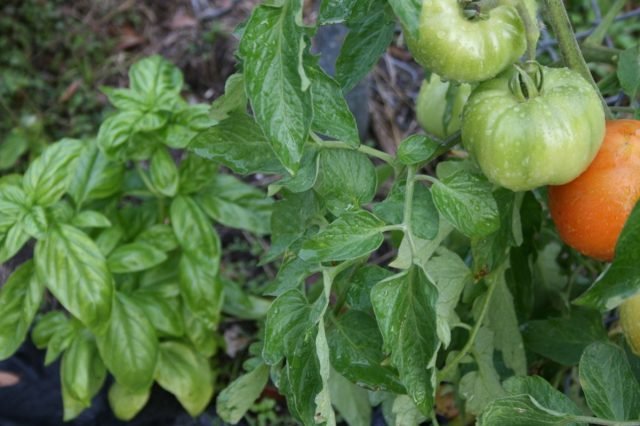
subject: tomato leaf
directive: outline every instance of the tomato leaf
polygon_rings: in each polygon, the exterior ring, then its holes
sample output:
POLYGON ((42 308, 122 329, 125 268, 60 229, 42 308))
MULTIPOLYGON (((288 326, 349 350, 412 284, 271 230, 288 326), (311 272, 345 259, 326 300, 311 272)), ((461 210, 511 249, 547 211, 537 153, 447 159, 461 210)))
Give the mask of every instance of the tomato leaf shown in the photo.
POLYGON ((62 224, 49 230, 47 237, 36 244, 35 257, 37 272, 39 277, 64 307, 91 329, 101 328, 110 315, 113 290, 113 281, 104 256, 96 245, 86 234, 74 227, 62 224))
POLYGON ((489 404, 478 420, 478 426, 538 426, 561 425, 571 425, 576 423, 571 423, 571 415, 554 411, 547 409, 535 400, 532 396, 523 394, 524 395, 516 395, 498 399, 489 404))
POLYGON ((371 405, 369 399, 369 392, 358 385, 348 380, 332 369, 329 382, 329 386, 332 399, 332 402, 347 424, 354 426, 370 426, 372 423, 372 414, 371 405))
MULTIPOLYGON (((413 234, 419 238, 431 240, 436 236, 439 228, 439 214, 434 204, 431 192, 428 188, 421 184, 417 184, 414 189, 413 206, 411 221, 413 234)), ((386 200, 373 206, 373 212, 390 225, 399 224, 403 223, 405 194, 406 186, 404 182, 398 182, 392 189, 386 200)))
POLYGON ((634 46, 627 49, 620 54, 618 64, 617 75, 622 88, 631 99, 635 99, 640 90, 640 46, 634 46))
POLYGON ((427 262, 424 269, 428 277, 438 288, 438 301, 437 308, 438 326, 437 330, 439 338, 445 347, 449 346, 451 339, 451 328, 461 321, 455 311, 465 286, 469 284, 473 281, 472 273, 462 259, 456 254, 446 249, 441 248, 436 255, 427 262))
POLYGON ((275 173, 283 172, 282 167, 264 135, 253 119, 242 112, 234 112, 228 118, 216 125, 198 134, 190 143, 188 149, 197 155, 223 164, 239 174, 246 174, 262 172, 275 173))
POLYGON ((437 287, 427 279, 421 268, 414 266, 408 270, 382 281, 373 287, 371 297, 376 317, 384 342, 384 350, 391 353, 391 363, 398 369, 401 381, 423 415, 429 416, 433 409, 435 394, 435 357, 440 344, 436 331, 437 325, 436 306, 438 295, 437 287))
POLYGON ((389 366, 382 366, 385 357, 382 351, 383 340, 373 315, 357 310, 350 310, 334 322, 327 334, 331 356, 331 365, 342 375, 348 379, 376 390, 386 390, 397 393, 404 393, 405 389, 401 382, 395 369, 389 366))
POLYGON ((366 255, 376 250, 384 241, 382 230, 385 223, 369 212, 363 210, 344 214, 321 231, 304 242, 298 256, 305 261, 337 261, 353 259, 366 255))
POLYGON ((314 188, 317 193, 325 200, 327 207, 336 217, 347 211, 357 209, 361 206, 373 200, 377 186, 377 178, 374 165, 366 155, 354 150, 340 149, 325 149, 320 151, 318 163, 318 176, 314 188))
POLYGON ((346 296, 346 301, 351 309, 373 313, 373 308, 370 297, 371 290, 375 284, 393 275, 393 273, 389 270, 373 264, 366 264, 356 270, 354 274, 349 278, 350 284, 346 296))
POLYGON ((334 24, 341 23, 348 19, 355 4, 356 4, 356 0, 323 0, 320 7, 319 22, 322 25, 334 24))
POLYGON ((313 103, 313 120, 311 129, 319 134, 336 139, 354 147, 358 147, 360 143, 358 130, 355 118, 351 112, 338 83, 317 66, 309 66, 305 69, 311 80, 311 88, 313 103))
POLYGON ((607 340, 606 332, 602 324, 601 316, 598 312, 585 309, 573 309, 570 317, 552 318, 531 321, 525 324, 522 331, 525 345, 530 350, 553 360, 561 364, 569 366, 577 364, 585 348, 593 342, 607 340))
POLYGON ((307 139, 313 115, 311 100, 310 83, 302 67, 302 53, 305 46, 302 22, 302 2, 298 0, 283 0, 277 8, 272 5, 263 5, 255 8, 245 28, 239 47, 239 52, 244 64, 245 87, 258 123, 264 132, 276 155, 284 167, 293 175, 297 171, 302 155, 302 149, 307 139))
POLYGON ((493 193, 495 199, 498 207, 500 226, 495 232, 480 238, 473 238, 471 242, 471 249, 474 260, 473 271, 475 275, 482 275, 490 272, 501 265, 508 258, 511 247, 516 247, 522 243, 522 227, 520 221, 520 209, 522 202, 522 193, 515 193, 504 188, 500 188, 493 193))
POLYGON ((633 375, 631 368, 622 349, 609 343, 597 342, 586 348, 580 360, 580 383, 584 392, 588 405, 597 416, 607 419, 622 421, 627 420, 636 420, 640 415, 640 385, 633 375))
POLYGON ((25 339, 30 326, 39 308, 43 298, 44 288, 43 282, 36 277, 35 268, 32 261, 27 261, 17 268, 0 288, 0 326, 0 360, 6 359, 15 353, 25 339))
POLYGON ((43 206, 50 206, 60 199, 68 189, 71 173, 71 166, 82 151, 83 145, 81 141, 70 139, 64 139, 46 148, 41 156, 32 162, 24 175, 22 184, 25 192, 31 201, 43 206))
POLYGON ((384 0, 365 0, 355 2, 353 10, 347 22, 347 26, 350 30, 345 39, 336 64, 336 78, 342 87, 343 91, 347 91, 356 86, 375 64, 388 47, 392 40, 395 28, 395 19, 388 6, 384 0))
POLYGON ((500 225, 499 214, 496 202, 491 192, 492 185, 480 176, 460 170, 433 183, 432 190, 433 200, 437 208, 443 216, 461 232, 470 237, 483 237, 496 231, 500 225))
POLYGON ((388 0, 395 14, 399 19, 405 32, 408 32, 408 35, 414 39, 418 39, 419 33, 419 23, 422 7, 422 2, 419 0, 388 0))
POLYGON ((152 382, 158 356, 158 341, 153 326, 146 316, 144 311, 135 301, 121 293, 117 292, 114 299, 111 317, 104 334, 97 335, 97 341, 101 356, 109 370, 114 376, 117 382, 132 390, 148 389, 152 382))
POLYGON ((487 280, 499 280, 495 285, 495 290, 489 305, 486 321, 487 326, 494 332, 494 347, 502 353, 505 365, 509 368, 517 375, 527 375, 527 363, 522 336, 520 331, 513 300, 506 283, 503 268, 487 277, 487 280))
POLYGON ((490 402, 504 396, 504 391, 500 382, 500 377, 495 368, 493 359, 494 355, 493 332, 487 328, 482 327, 478 333, 473 348, 473 358, 477 365, 477 370, 466 373, 460 380, 459 387, 459 392, 462 398, 466 400, 465 406, 468 411, 476 415, 480 414, 490 402))
POLYGON ((302 292, 297 289, 292 289, 280 295, 273 303, 267 315, 265 327, 265 342, 262 353, 263 359, 270 365, 274 365, 281 361, 283 357, 293 354, 298 343, 300 336, 304 335, 306 330, 313 326, 312 304, 311 306, 302 292))
POLYGON ((320 201, 313 191, 309 191, 298 194, 292 193, 286 193, 283 199, 274 204, 273 212, 271 218, 271 246, 263 261, 264 262, 274 259, 286 251, 293 243, 304 235, 311 226, 314 219, 320 216, 321 206, 320 201))
POLYGON ((552 386, 546 380, 539 376, 513 376, 507 380, 503 384, 505 391, 511 396, 527 394, 534 398, 541 406, 559 413, 565 413, 578 415, 582 415, 581 411, 569 397, 552 386))
POLYGON ((273 184, 269 186, 269 195, 273 195, 279 191, 283 187, 294 193, 299 193, 307 191, 312 188, 316 184, 319 169, 318 160, 318 149, 312 145, 307 145, 304 149, 303 155, 300 166, 295 176, 288 175, 273 184))
POLYGON ((636 205, 628 218, 617 242, 613 264, 589 289, 573 302, 577 304, 595 308, 603 312, 613 309, 619 305, 627 298, 640 291, 640 250, 638 250, 638 241, 640 241, 640 201, 636 205))
POLYGON ((428 162, 428 161, 432 160, 438 151, 442 146, 440 143, 424 135, 411 135, 411 136, 402 141, 398 148, 397 157, 402 164, 409 165, 415 165, 428 162))
POLYGON ((247 96, 245 90, 245 83, 243 74, 237 73, 228 77, 225 83, 225 90, 224 94, 216 99, 211 106, 210 111, 210 116, 217 120, 221 121, 227 118, 230 112, 246 112, 247 102, 247 96))
POLYGON ((198 354, 190 347, 182 343, 168 341, 160 344, 158 363, 155 373, 155 379, 162 388, 175 395, 182 405, 190 415, 195 417, 205 409, 213 394, 213 380, 207 358, 198 354))

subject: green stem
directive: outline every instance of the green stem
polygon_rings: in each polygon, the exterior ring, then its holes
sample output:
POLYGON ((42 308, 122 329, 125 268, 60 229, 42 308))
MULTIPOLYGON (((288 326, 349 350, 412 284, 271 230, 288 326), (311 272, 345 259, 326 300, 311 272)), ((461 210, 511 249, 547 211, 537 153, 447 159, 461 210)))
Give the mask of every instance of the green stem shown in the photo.
POLYGON ((357 150, 360 152, 379 159, 387 163, 392 166, 395 166, 396 164, 395 158, 387 153, 365 145, 360 145, 357 150))
MULTIPOLYGON (((590 62, 599 62, 613 64, 617 64, 619 56, 622 51, 619 49, 602 46, 584 45, 584 43, 581 47, 582 53, 585 59, 590 62)), ((613 75, 615 76, 615 72, 613 75)))
POLYGON ((527 59, 535 62, 537 45, 540 33, 536 23, 532 17, 523 0, 517 2, 516 8, 520 17, 524 24, 527 43, 527 59))
POLYGON ((594 30, 592 34, 584 40, 583 44, 588 45, 594 45, 596 46, 601 45, 609 29, 614 22, 616 17, 625 5, 628 0, 617 0, 611 7, 598 25, 594 30))
POLYGON ((599 91, 596 83, 584 59, 572 28, 570 20, 562 0, 543 0, 544 5, 547 18, 551 26, 558 41, 561 55, 565 64, 571 69, 577 72, 593 86, 600 97, 605 113, 607 119, 614 118, 606 102, 599 91))
MULTIPOLYGON (((456 367, 465 356, 472 350, 475 340, 480 329, 481 328, 487 313, 491 300, 499 279, 497 277, 492 279, 486 278, 489 283, 486 297, 483 303, 480 314, 472 330, 469 338, 462 350, 456 355, 454 359, 441 370, 438 375, 440 380, 448 376, 452 369, 456 367)), ((502 272, 502 269, 498 270, 502 272)))
MULTIPOLYGON (((355 150, 368 155, 379 159, 385 162, 394 167, 398 166, 397 165, 395 158, 387 153, 366 145, 360 144, 355 150)), ((341 141, 337 141, 323 140, 316 136, 312 131, 311 137, 316 144, 320 146, 325 148, 344 149, 349 149, 354 150, 354 147, 345 143, 341 141)))
POLYGON ((633 114, 634 112, 635 114, 636 109, 632 107, 623 107, 613 106, 615 107, 611 107, 612 111, 616 112, 633 114))
POLYGON ((416 246, 413 238, 412 225, 413 199, 415 186, 415 179, 417 167, 415 166, 407 166, 407 178, 405 192, 404 212, 403 223, 405 235, 408 240, 411 252, 412 258, 415 258, 416 254, 416 246))
POLYGON ((436 183, 438 180, 434 177, 429 175, 425 175, 419 174, 421 175, 415 175, 414 180, 417 181, 427 181, 431 183, 436 183))
POLYGON ((462 132, 458 131, 453 134, 445 139, 443 144, 437 151, 435 155, 434 153, 434 158, 444 154, 451 150, 453 147, 461 142, 461 133, 462 132))

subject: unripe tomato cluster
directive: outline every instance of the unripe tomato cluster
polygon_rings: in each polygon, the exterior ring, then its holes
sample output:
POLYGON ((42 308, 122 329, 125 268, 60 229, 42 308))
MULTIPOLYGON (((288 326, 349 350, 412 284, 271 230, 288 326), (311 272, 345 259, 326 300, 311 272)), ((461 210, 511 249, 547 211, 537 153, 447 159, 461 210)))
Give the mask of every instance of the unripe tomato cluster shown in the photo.
MULTIPOLYGON (((417 111, 418 121, 428 133, 444 139, 461 128, 462 143, 491 182, 514 191, 525 191, 548 185, 550 212, 562 240, 585 255, 604 261, 611 261, 614 257, 617 240, 631 212, 640 198, 640 120, 606 121, 603 107, 597 90, 579 74, 566 68, 548 68, 531 61, 517 65, 527 46, 523 8, 517 9, 512 0, 477 1, 473 0, 423 0, 418 37, 407 36, 407 43, 416 60, 433 74, 423 84, 418 98, 417 111)), ((622 328, 633 351, 640 356, 640 294, 623 302, 620 311, 622 328)), ((526 12, 535 17, 535 2, 525 0, 526 12)))
MULTIPOLYGON (((463 143, 490 181, 514 191, 525 191, 545 185, 558 185, 567 183, 581 174, 594 158, 603 140, 605 124, 604 112, 597 91, 576 72, 565 68, 547 68, 534 63, 515 65, 526 49, 525 26, 513 0, 497 0, 493 2, 476 2, 469 0, 423 0, 417 40, 409 36, 407 42, 416 60, 428 70, 449 81, 478 84, 462 109, 459 97, 449 97, 449 109, 443 95, 450 94, 450 82, 441 82, 435 74, 423 85, 418 101, 418 119, 428 133, 441 137, 448 136, 461 125, 463 143), (443 121, 444 111, 450 111, 452 118, 447 122, 443 121)), ((527 2, 526 11, 535 22, 535 3, 527 2)), ((457 88, 462 96, 470 86, 461 83, 457 88)))

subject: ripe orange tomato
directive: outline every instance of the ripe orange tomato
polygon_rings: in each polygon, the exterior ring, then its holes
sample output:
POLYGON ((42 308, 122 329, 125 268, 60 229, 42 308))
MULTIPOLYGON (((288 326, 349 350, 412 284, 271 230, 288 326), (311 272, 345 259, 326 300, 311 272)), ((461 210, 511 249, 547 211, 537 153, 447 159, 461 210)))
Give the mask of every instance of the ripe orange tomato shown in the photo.
POLYGON ((605 139, 596 157, 587 170, 574 180, 564 185, 549 187, 549 207, 560 236, 564 242, 586 255, 600 260, 609 261, 613 259, 616 242, 629 214, 640 197, 640 121, 636 120, 607 121, 605 139))

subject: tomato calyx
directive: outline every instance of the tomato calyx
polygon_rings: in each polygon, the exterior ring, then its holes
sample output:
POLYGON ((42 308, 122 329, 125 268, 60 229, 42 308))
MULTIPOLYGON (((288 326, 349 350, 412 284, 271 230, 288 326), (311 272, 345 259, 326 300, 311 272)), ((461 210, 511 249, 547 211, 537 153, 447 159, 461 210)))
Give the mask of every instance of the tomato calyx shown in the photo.
POLYGON ((496 6, 496 0, 458 0, 463 14, 468 20, 473 21, 486 20, 490 18, 490 16, 488 12, 496 6))
POLYGON ((516 71, 510 81, 509 86, 511 91, 517 98, 523 102, 538 96, 542 90, 544 77, 542 69, 538 63, 534 61, 527 61, 524 65, 524 67, 517 64, 514 64, 516 71))

